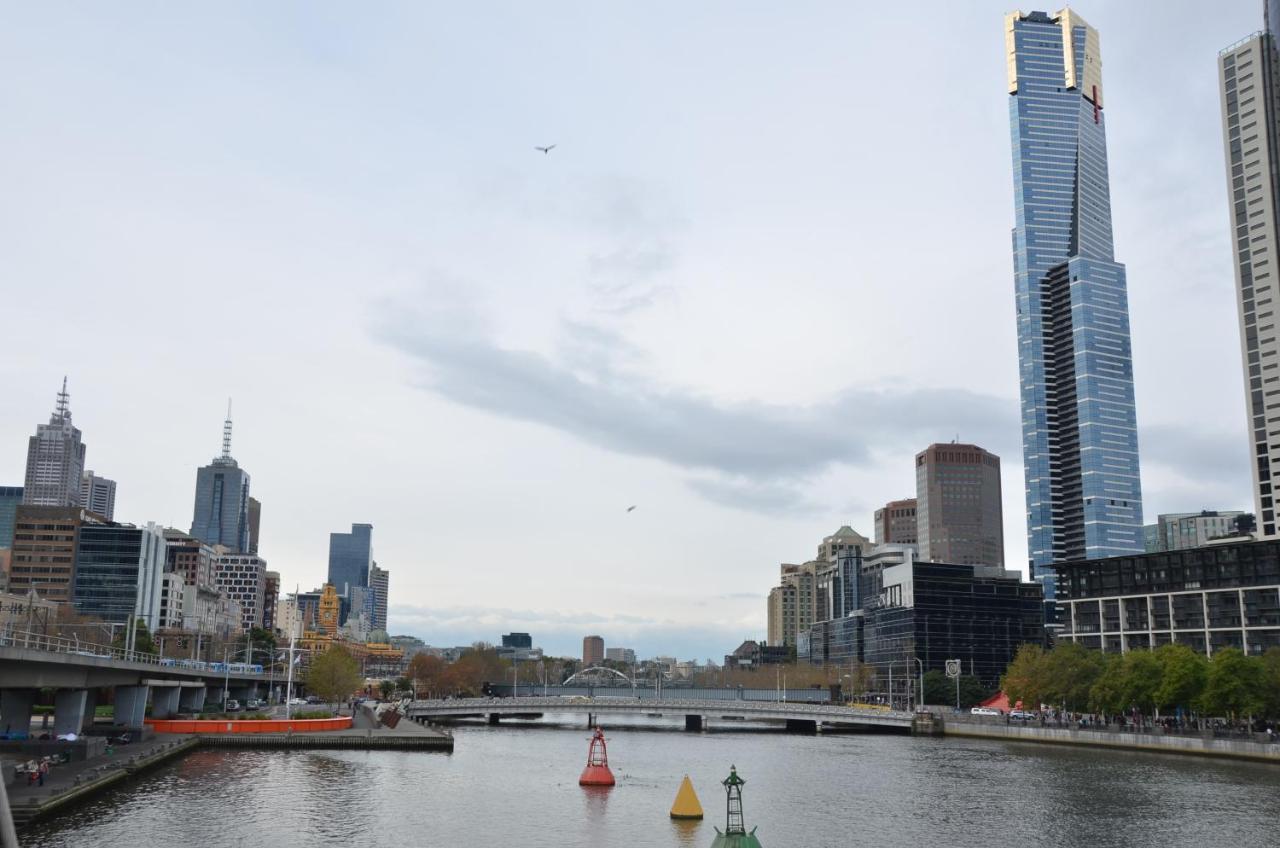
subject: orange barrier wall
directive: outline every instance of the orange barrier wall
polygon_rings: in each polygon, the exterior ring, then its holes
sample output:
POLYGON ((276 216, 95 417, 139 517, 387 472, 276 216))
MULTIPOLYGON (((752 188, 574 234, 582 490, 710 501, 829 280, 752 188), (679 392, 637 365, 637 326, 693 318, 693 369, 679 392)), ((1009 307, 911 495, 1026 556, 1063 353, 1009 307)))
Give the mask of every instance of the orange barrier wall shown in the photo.
POLYGON ((158 733, 192 734, 209 733, 248 733, 328 731, 349 729, 353 723, 351 716, 323 719, 309 719, 289 720, 279 719, 257 720, 158 720, 149 718, 144 721, 158 733))

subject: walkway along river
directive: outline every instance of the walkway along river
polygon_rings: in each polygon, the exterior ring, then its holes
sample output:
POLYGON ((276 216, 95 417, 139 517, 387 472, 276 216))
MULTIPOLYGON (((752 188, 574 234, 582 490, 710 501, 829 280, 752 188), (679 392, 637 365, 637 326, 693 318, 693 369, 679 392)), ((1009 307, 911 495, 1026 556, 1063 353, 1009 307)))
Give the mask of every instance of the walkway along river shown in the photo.
POLYGON ((708 846, 723 817, 722 779, 732 763, 746 780, 745 814, 767 848, 1026 845, 1079 846, 1244 846, 1274 844, 1280 831, 1280 769, 1265 764, 967 739, 923 739, 882 735, 808 736, 756 730, 689 733, 642 718, 608 727, 610 763, 619 781, 611 790, 577 786, 588 737, 582 718, 574 725, 459 727, 453 755, 372 751, 198 751, 91 801, 71 816, 34 825, 23 833, 24 844, 49 848, 221 846, 346 846, 369 843, 443 848, 516 844, 533 848, 708 846), (702 822, 672 822, 667 811, 686 771, 708 807, 702 822))

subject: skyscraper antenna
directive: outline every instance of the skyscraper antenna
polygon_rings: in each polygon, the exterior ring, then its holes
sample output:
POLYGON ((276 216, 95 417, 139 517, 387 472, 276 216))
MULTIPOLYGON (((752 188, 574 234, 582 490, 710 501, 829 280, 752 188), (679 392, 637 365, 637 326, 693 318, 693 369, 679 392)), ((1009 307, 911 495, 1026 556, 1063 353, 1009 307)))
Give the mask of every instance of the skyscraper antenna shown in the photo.
POLYGON ((223 438, 222 459, 231 459, 232 417, 232 407, 231 398, 229 398, 226 418, 224 423, 223 438))
POLYGON ((69 395, 67 389, 67 378, 65 374, 62 386, 62 388, 57 397, 57 414, 59 418, 64 419, 70 417, 69 406, 69 395))

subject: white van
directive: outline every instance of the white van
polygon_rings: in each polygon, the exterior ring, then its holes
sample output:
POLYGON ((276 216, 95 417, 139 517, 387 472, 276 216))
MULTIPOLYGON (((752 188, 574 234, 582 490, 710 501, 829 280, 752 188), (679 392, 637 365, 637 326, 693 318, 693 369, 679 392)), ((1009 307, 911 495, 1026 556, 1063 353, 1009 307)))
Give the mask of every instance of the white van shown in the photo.
POLYGON ((970 709, 971 715, 980 716, 987 716, 998 717, 1003 714, 997 709, 992 707, 976 706, 970 709))

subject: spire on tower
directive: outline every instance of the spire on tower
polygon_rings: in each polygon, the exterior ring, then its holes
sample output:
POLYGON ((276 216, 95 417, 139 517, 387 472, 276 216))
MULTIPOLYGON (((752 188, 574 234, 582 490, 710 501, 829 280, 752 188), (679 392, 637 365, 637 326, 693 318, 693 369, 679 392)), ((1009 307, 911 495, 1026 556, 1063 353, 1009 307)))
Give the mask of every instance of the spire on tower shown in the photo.
POLYGON ((64 378, 61 391, 57 394, 57 406, 55 416, 64 420, 70 417, 69 404, 69 394, 67 390, 67 378, 64 374, 64 378))
POLYGON ((232 409, 231 398, 229 398, 226 418, 224 422, 223 437, 222 459, 227 460, 231 460, 232 416, 232 409))

